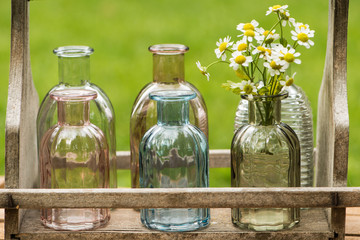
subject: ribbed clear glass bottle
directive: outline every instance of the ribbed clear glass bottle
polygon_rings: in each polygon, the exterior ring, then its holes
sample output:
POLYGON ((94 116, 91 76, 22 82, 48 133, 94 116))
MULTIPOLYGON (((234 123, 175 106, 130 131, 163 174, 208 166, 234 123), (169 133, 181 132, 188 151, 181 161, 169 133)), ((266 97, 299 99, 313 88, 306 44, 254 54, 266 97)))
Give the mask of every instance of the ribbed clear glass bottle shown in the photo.
MULTIPOLYGON (((40 160, 40 173, 41 177, 40 186, 42 188, 58 189, 77 188, 109 188, 109 150, 106 138, 100 128, 90 122, 90 105, 89 101, 94 99, 98 96, 95 91, 82 89, 64 89, 50 92, 50 97, 57 102, 58 122, 45 132, 40 142, 39 158, 40 160)), ((109 221, 110 217, 109 209, 103 208, 51 208, 51 209, 41 209, 41 220, 45 226, 58 230, 87 230, 99 227, 105 224, 109 221)))
POLYGON ((203 98, 199 91, 190 83, 184 80, 184 54, 188 51, 189 47, 179 44, 161 44, 157 45, 149 46, 149 51, 153 53, 153 81, 147 84, 139 93, 133 105, 130 121, 130 142, 131 164, 131 185, 134 189, 139 187, 139 144, 146 131, 156 124, 157 118, 156 102, 149 98, 149 93, 154 91, 169 90, 188 90, 193 91, 197 94, 196 98, 190 100, 190 111, 189 113, 190 123, 200 128, 205 135, 208 136, 208 128, 207 109, 203 98))
MULTIPOLYGON (((246 95, 241 96, 248 101, 249 117, 248 123, 244 125, 235 132, 231 147, 231 187, 300 187, 300 150, 299 141, 294 131, 287 125, 281 122, 281 100, 285 98, 287 94, 273 96, 256 96, 250 99, 246 95)), ((234 208, 232 211, 232 219, 233 223, 241 228, 250 229, 258 231, 275 231, 293 227, 300 219, 300 212, 299 208, 234 208)))
MULTIPOLYGON (((300 87, 293 84, 287 90, 289 94, 288 98, 282 100, 281 118, 283 122, 290 126, 295 132, 299 138, 301 150, 301 187, 312 187, 314 183, 314 170, 313 147, 313 127, 312 110, 308 99, 305 93, 300 87)), ((241 126, 248 123, 248 100, 241 99, 236 112, 234 128, 235 126, 235 131, 241 126)))
MULTIPOLYGON (((209 187, 209 177, 208 146, 207 139, 203 132, 198 128, 189 122, 189 100, 194 99, 196 95, 194 91, 158 91, 150 94, 151 99, 157 101, 157 124, 148 130, 145 134, 140 144, 140 156, 139 160, 140 180, 140 187, 145 188, 180 188, 203 187, 209 187)), ((144 225, 149 228, 164 231, 190 231, 205 227, 210 223, 210 211, 206 208, 160 208, 158 209, 141 209, 141 220, 144 225)))
POLYGON ((37 117, 37 129, 38 149, 40 145, 40 141, 47 130, 55 124, 57 123, 57 105, 55 100, 50 97, 50 93, 57 90, 77 88, 75 89, 86 89, 95 91, 97 94, 97 99, 90 101, 90 121, 101 129, 105 136, 109 146, 110 166, 110 188, 117 188, 117 176, 116 155, 115 116, 113 107, 108 97, 102 89, 96 85, 90 82, 90 56, 94 50, 87 46, 65 46, 54 49, 54 53, 58 58, 58 63, 59 83, 49 90, 49 91, 44 98, 40 106, 37 117))

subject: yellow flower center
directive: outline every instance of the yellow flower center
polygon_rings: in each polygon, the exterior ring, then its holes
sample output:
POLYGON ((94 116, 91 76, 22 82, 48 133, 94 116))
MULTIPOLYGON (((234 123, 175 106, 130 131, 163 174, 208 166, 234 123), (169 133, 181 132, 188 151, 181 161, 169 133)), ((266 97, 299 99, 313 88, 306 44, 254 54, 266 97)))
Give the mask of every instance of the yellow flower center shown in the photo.
POLYGON ((246 58, 242 55, 240 55, 236 57, 234 61, 238 64, 242 64, 246 62, 246 58))
POLYGON ((303 42, 307 42, 309 39, 308 35, 305 33, 299 33, 297 36, 298 40, 302 41, 303 42))
POLYGON ((266 49, 266 50, 271 57, 271 50, 270 49, 266 49))
POLYGON ((242 44, 239 44, 237 49, 239 50, 237 51, 242 51, 246 50, 247 46, 247 44, 245 43, 240 43, 242 44))
POLYGON ((285 85, 287 86, 291 86, 293 84, 294 80, 293 78, 289 78, 286 82, 285 85))
POLYGON ((253 25, 250 23, 246 23, 243 28, 245 30, 254 30, 255 29, 253 25))
POLYGON ((243 91, 247 94, 251 94, 253 90, 253 87, 251 85, 247 84, 246 86, 245 84, 243 91))
POLYGON ((281 5, 275 5, 272 7, 272 11, 277 11, 280 7, 281 9, 281 5))
POLYGON ((268 34, 273 35, 273 32, 268 31, 270 30, 265 30, 263 33, 264 36, 267 36, 268 34))
POLYGON ((262 46, 258 46, 257 48, 260 52, 264 54, 266 51, 266 49, 262 46))
POLYGON ((224 52, 222 51, 226 50, 227 46, 227 42, 224 42, 220 44, 219 48, 220 52, 224 52))
POLYGON ((307 29, 306 25, 300 25, 299 28, 300 30, 302 28, 307 29))
POLYGON ((295 58, 293 54, 291 53, 286 53, 284 56, 284 60, 287 62, 292 63, 290 62, 294 62, 295 58))
POLYGON ((281 65, 277 65, 275 61, 271 61, 270 63, 270 67, 273 69, 279 70, 280 68, 281 70, 281 65))
POLYGON ((244 34, 246 36, 250 37, 254 37, 255 36, 255 32, 252 30, 246 30, 244 34))

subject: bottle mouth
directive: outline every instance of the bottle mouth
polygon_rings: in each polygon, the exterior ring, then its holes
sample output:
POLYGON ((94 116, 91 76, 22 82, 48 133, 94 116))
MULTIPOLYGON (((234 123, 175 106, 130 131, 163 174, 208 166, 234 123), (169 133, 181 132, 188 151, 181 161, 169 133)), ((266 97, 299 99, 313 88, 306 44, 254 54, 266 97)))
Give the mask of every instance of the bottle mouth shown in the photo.
POLYGON ((51 92, 49 97, 59 102, 76 102, 89 101, 97 98, 97 92, 92 90, 82 89, 66 89, 62 90, 56 90, 51 92))
POLYGON ((82 57, 91 55, 94 51, 94 49, 88 46, 61 46, 63 47, 59 47, 53 50, 53 53, 60 57, 82 57))
POLYGON ((186 46, 181 44, 156 44, 158 45, 153 45, 148 48, 150 52, 154 53, 152 54, 165 55, 174 55, 186 53, 189 49, 190 48, 186 46))
POLYGON ((250 95, 241 95, 241 98, 250 101, 271 101, 282 100, 288 97, 288 95, 289 95, 287 91, 284 91, 276 95, 252 95, 250 98, 250 95))
POLYGON ((194 91, 180 90, 163 90, 161 91, 155 91, 150 93, 149 95, 150 99, 157 101, 168 101, 172 102, 181 101, 187 101, 195 98, 196 97, 196 93, 194 91))

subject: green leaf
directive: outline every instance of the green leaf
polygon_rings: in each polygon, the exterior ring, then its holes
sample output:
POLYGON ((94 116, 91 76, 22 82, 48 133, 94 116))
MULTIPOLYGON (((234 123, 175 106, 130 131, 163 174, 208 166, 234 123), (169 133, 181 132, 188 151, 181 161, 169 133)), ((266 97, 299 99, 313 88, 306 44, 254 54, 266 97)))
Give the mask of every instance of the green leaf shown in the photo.
POLYGON ((260 88, 258 91, 259 94, 262 95, 269 93, 269 89, 268 88, 264 86, 265 87, 260 88))
POLYGON ((235 72, 237 76, 241 79, 245 80, 249 80, 248 74, 247 76, 244 71, 243 72, 240 68, 235 71, 235 72))

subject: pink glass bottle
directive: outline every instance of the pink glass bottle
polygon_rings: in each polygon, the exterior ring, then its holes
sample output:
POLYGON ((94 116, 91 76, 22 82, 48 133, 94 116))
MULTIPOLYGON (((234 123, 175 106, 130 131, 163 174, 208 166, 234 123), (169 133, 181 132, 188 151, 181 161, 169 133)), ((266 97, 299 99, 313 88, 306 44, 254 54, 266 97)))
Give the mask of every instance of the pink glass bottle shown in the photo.
MULTIPOLYGON (((40 169, 41 179, 40 184, 41 188, 50 188, 54 189, 71 188, 109 188, 109 149, 106 138, 100 128, 94 125, 89 121, 90 105, 90 100, 96 99, 97 95, 95 91, 83 89, 64 89, 50 92, 50 98, 54 99, 57 103, 58 123, 53 126, 43 135, 40 145, 40 169)), ((56 209, 41 209, 41 220, 45 226, 58 230, 86 230, 95 228, 107 223, 110 217, 109 209, 91 208, 77 208, 73 209, 60 208, 56 209)))
POLYGON ((147 84, 139 93, 133 105, 130 122, 130 141, 131 163, 131 183, 133 188, 139 188, 139 146, 142 138, 147 130, 148 130, 157 123, 157 117, 156 102, 149 98, 149 93, 156 91, 167 90, 181 90, 194 91, 197 96, 189 102, 190 107, 189 118, 191 124, 197 126, 208 138, 208 128, 207 109, 203 97, 196 87, 190 83, 185 81, 184 76, 184 54, 190 49, 186 46, 181 44, 157 44, 149 47, 149 51, 153 53, 153 81, 147 84))

